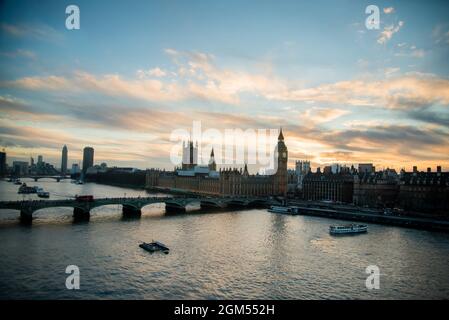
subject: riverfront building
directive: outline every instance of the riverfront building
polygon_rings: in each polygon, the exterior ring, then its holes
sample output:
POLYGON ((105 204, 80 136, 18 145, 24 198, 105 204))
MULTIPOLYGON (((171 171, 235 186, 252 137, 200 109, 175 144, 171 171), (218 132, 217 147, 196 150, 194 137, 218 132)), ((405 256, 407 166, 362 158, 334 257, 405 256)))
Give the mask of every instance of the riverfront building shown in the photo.
POLYGON ((438 166, 436 172, 432 172, 428 167, 426 172, 418 172, 417 167, 414 167, 413 172, 409 172, 401 171, 400 178, 398 200, 398 205, 406 210, 427 212, 436 213, 449 213, 449 172, 442 172, 440 166, 438 166))
POLYGON ((377 208, 395 207, 399 191, 399 177, 395 170, 387 169, 386 170, 377 172, 365 170, 354 176, 354 204, 360 206, 365 206, 377 208))
POLYGON ((379 208, 401 208, 407 211, 425 212, 432 213, 449 213, 449 172, 442 172, 439 165, 436 171, 432 172, 430 167, 425 171, 419 172, 416 165, 411 173, 401 169, 399 176, 394 170, 388 169, 380 172, 360 173, 354 177, 354 192, 353 201, 355 205, 379 208))
POLYGON ((277 167, 276 173, 269 175, 253 175, 249 174, 246 163, 244 169, 221 169, 217 172, 213 149, 212 149, 208 166, 201 166, 196 163, 198 154, 197 147, 193 142, 188 142, 187 147, 183 147, 183 163, 181 168, 178 168, 174 171, 165 171, 153 169, 147 171, 146 178, 146 184, 147 188, 152 188, 156 187, 214 195, 227 196, 235 195, 240 196, 263 196, 280 195, 285 196, 287 192, 287 172, 288 150, 284 142, 284 137, 281 129, 279 136, 275 152, 277 167))
POLYGON ((319 167, 315 173, 310 172, 303 178, 303 191, 302 195, 305 200, 326 200, 335 202, 352 203, 353 199, 354 178, 352 174, 349 170, 349 167, 336 173, 332 173, 331 167, 327 167, 325 171, 322 173, 319 167))

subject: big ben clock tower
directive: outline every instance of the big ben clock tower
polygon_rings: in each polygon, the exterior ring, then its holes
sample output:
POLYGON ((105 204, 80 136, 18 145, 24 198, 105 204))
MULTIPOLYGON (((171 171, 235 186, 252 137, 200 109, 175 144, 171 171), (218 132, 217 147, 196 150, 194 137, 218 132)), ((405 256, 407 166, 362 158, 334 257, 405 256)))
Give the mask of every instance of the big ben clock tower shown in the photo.
POLYGON ((277 189, 277 194, 280 195, 286 196, 287 190, 287 172, 288 154, 288 150, 284 142, 284 138, 283 133, 281 127, 278 139, 278 143, 276 148, 277 164, 277 170, 275 176, 275 182, 277 185, 275 189, 277 189))

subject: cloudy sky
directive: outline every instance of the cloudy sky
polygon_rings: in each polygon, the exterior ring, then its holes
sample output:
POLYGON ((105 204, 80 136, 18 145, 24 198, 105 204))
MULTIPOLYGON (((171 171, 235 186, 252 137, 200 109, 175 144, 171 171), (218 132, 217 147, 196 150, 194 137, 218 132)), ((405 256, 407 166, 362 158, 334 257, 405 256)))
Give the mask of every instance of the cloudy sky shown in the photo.
POLYGON ((336 162, 351 164, 371 161, 378 167, 406 168, 442 165, 445 170, 449 170, 449 6, 447 1, 263 1, 258 0, 232 1, 16 1, 0 2, 0 146, 6 149, 9 162, 43 154, 45 160, 59 166, 61 149, 65 143, 69 149, 69 165, 80 161, 83 147, 89 145, 95 148, 95 163, 123 166, 173 168, 168 156, 174 143, 169 140, 173 130, 191 128, 194 120, 200 120, 203 129, 283 128, 289 150, 290 166, 298 159, 311 159, 313 167, 336 162), (80 7, 81 25, 80 30, 67 30, 65 9, 71 3, 80 7), (365 7, 372 3, 380 8, 380 29, 368 30, 365 26, 365 7))

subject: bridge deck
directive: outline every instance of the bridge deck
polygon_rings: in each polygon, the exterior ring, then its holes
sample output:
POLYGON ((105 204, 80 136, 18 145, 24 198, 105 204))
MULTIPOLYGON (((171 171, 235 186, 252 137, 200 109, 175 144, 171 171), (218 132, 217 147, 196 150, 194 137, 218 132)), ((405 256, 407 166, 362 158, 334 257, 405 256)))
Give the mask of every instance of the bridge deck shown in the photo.
POLYGON ((81 201, 74 199, 40 200, 6 201, 0 201, 0 209, 9 209, 18 210, 23 214, 32 215, 35 211, 46 208, 59 207, 70 207, 77 211, 88 213, 91 209, 102 206, 109 205, 122 205, 125 211, 133 210, 139 212, 144 206, 155 203, 165 203, 170 208, 183 208, 192 203, 214 204, 223 208, 229 205, 234 205, 239 204, 242 206, 248 206, 252 203, 256 203, 262 201, 268 201, 268 199, 259 198, 237 197, 172 197, 136 197, 98 198, 91 201, 81 201))

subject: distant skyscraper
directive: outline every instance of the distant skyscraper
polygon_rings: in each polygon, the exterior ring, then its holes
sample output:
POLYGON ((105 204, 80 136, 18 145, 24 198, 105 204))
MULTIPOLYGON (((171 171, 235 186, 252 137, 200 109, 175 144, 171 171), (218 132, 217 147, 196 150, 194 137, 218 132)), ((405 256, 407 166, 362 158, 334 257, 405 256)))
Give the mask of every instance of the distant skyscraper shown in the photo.
POLYGON ((94 162, 94 149, 91 147, 85 147, 83 151, 83 165, 82 170, 83 174, 85 174, 88 168, 92 167, 94 162))
POLYGON ((6 169, 7 171, 6 164, 6 152, 2 151, 4 152, 0 152, 0 177, 2 177, 6 175, 6 169))
POLYGON ((68 150, 65 144, 62 150, 61 168, 61 174, 66 174, 67 172, 67 166, 68 154, 68 150))
POLYGON ((37 164, 40 165, 42 165, 43 161, 43 156, 42 155, 38 155, 38 160, 37 164))

